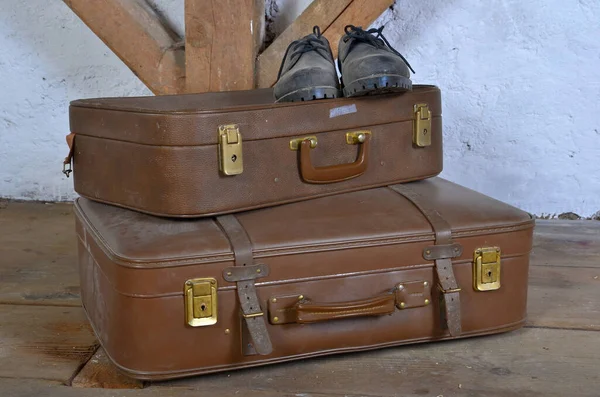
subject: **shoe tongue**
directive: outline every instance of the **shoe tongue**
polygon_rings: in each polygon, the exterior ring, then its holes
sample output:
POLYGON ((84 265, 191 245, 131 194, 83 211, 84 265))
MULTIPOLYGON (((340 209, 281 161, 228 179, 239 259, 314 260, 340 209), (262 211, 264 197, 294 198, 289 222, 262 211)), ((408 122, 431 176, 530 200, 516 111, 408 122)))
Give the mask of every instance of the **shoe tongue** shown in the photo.
POLYGON ((322 34, 319 36, 317 36, 314 32, 303 37, 301 40, 305 40, 310 38, 319 40, 324 42, 328 42, 328 41, 324 35, 322 34))

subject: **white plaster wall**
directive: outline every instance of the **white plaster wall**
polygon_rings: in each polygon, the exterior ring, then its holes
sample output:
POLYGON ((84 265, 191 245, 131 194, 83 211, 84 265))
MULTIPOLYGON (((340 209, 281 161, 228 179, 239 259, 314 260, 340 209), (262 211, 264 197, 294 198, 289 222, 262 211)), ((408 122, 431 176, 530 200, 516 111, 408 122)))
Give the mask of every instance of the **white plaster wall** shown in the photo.
MULTIPOLYGON (((443 95, 445 158, 444 177, 539 215, 572 211, 587 217, 600 211, 600 3, 596 0, 490 0, 486 1, 460 0, 398 0, 393 9, 385 12, 372 26, 386 25, 384 32, 392 44, 407 57, 417 72, 412 81, 440 85, 443 95)), ((147 95, 151 94, 133 75, 70 11, 60 0, 0 0, 0 196, 44 200, 67 200, 73 198, 72 181, 60 173, 60 163, 66 152, 64 137, 68 132, 68 102, 73 99, 98 96, 147 95)), ((276 31, 282 31, 310 1, 275 0, 279 10, 271 27, 276 31)), ((152 0, 153 4, 166 14, 178 33, 183 33, 183 0, 152 0)))

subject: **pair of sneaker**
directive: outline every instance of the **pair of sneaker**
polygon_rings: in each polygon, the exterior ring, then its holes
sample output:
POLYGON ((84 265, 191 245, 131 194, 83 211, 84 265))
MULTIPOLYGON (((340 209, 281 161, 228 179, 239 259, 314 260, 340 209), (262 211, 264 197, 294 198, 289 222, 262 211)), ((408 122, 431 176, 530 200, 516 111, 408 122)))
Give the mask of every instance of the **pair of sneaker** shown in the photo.
POLYGON ((412 83, 410 79, 410 71, 414 71, 404 57, 392 47, 382 33, 383 28, 364 30, 360 27, 349 25, 344 28, 345 33, 339 41, 338 54, 338 66, 341 76, 341 81, 339 80, 332 51, 329 42, 322 34, 318 26, 313 27, 313 33, 291 43, 285 52, 274 89, 275 102, 291 102, 342 97, 349 97, 394 92, 404 92, 412 90, 412 83))

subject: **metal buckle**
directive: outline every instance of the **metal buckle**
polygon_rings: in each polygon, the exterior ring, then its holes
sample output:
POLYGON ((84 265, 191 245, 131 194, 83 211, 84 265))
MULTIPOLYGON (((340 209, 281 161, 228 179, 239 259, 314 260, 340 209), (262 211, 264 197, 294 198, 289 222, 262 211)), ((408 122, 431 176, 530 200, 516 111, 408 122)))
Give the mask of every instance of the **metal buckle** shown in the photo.
POLYGON ((448 293, 457 293, 461 291, 463 289, 459 288, 456 288, 444 290, 440 283, 439 285, 438 283, 438 288, 441 292, 445 294, 448 293))
POLYGON ((260 311, 262 312, 252 313, 248 314, 242 313, 242 316, 247 319, 248 318, 252 318, 264 316, 264 312, 260 311))
POLYGON ((72 167, 70 162, 66 163, 67 162, 63 163, 63 171, 62 169, 63 174, 65 174, 68 179, 70 175, 71 172, 72 174, 72 167))

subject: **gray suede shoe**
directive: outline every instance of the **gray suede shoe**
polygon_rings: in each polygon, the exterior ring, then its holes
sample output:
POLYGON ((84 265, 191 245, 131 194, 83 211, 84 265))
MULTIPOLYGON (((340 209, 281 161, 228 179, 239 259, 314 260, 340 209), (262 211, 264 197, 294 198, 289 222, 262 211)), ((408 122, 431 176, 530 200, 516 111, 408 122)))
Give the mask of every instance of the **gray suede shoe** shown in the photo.
POLYGON ((410 79, 410 71, 415 72, 403 56, 393 48, 382 34, 383 26, 378 29, 371 29, 366 31, 359 27, 348 25, 345 29, 345 34, 339 41, 338 64, 342 77, 343 94, 348 97, 355 96, 378 94, 390 92, 404 92, 412 90, 412 83, 410 79))
POLYGON ((276 102, 289 102, 341 97, 341 92, 332 52, 328 40, 321 33, 319 27, 313 27, 313 33, 291 43, 288 47, 282 61, 274 91, 276 102))

